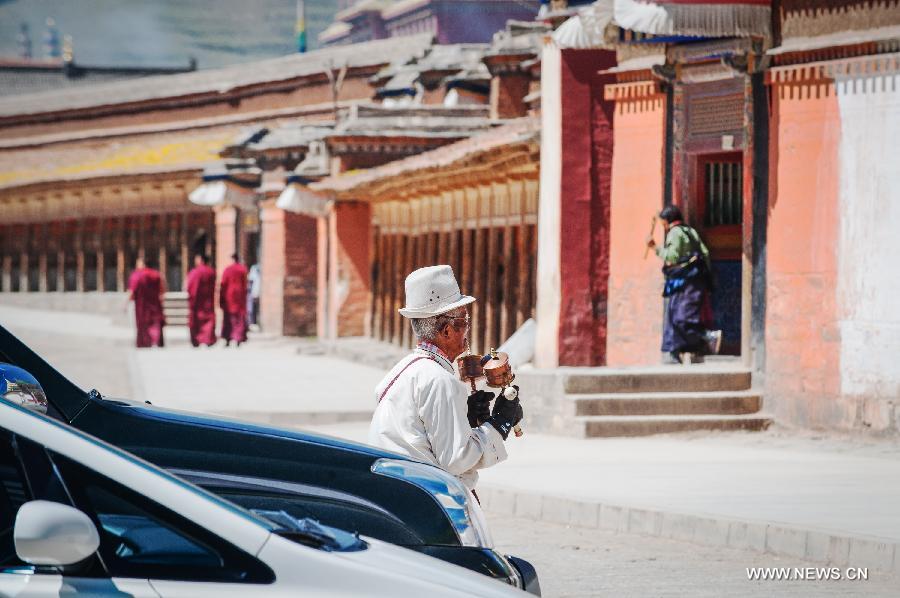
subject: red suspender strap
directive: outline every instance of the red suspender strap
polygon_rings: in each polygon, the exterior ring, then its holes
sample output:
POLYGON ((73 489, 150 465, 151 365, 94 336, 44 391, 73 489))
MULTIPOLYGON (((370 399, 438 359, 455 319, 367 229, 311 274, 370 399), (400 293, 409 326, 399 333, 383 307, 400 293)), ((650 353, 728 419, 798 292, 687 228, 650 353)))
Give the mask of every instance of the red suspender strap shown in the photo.
POLYGON ((425 359, 429 359, 434 361, 431 357, 419 356, 412 360, 405 366, 400 371, 391 381, 385 389, 381 395, 378 400, 379 404, 384 397, 403 372, 408 368, 414 363, 420 360, 425 359))

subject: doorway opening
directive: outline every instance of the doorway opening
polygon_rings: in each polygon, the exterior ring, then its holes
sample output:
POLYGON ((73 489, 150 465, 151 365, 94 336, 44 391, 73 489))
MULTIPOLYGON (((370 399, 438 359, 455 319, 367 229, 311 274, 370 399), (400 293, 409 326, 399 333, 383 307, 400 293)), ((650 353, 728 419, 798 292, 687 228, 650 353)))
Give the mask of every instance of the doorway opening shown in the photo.
POLYGON ((723 330, 721 353, 728 355, 740 355, 741 348, 742 304, 742 251, 743 203, 743 153, 739 151, 695 155, 695 188, 693 193, 695 225, 710 251, 714 283, 712 296, 713 328, 723 330))

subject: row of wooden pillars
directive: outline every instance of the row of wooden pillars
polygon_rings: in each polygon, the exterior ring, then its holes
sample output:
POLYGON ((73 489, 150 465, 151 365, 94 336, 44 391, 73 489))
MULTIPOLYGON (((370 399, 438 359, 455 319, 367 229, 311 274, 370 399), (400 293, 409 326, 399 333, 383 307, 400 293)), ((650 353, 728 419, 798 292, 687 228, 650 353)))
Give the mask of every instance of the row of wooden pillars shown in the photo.
POLYGON ((522 221, 516 224, 429 232, 418 234, 384 233, 376 226, 372 278, 373 300, 373 337, 409 348, 414 341, 409 323, 398 313, 405 300, 404 278, 416 268, 437 264, 449 264, 455 272, 463 293, 473 295, 478 300, 470 307, 471 323, 469 338, 473 351, 483 352, 500 344, 534 314, 536 283, 535 278, 537 242, 535 224, 522 221))
POLYGON ((214 257, 214 217, 212 212, 204 210, 98 218, 88 218, 42 223, 7 224, 0 226, 0 292, 124 292, 138 256, 144 258, 159 269, 170 290, 181 290, 184 278, 191 265, 192 254, 202 252, 214 257))

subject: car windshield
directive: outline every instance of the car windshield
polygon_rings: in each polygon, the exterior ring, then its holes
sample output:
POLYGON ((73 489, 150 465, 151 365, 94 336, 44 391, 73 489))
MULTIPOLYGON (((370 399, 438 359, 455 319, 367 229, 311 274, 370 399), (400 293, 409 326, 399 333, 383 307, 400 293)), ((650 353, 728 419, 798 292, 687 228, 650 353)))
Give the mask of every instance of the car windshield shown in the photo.
POLYGON ((253 513, 273 523, 278 528, 273 531, 278 535, 299 543, 328 551, 349 552, 367 549, 367 544, 356 535, 339 529, 323 525, 317 521, 309 518, 298 518, 282 510, 250 509, 253 513))

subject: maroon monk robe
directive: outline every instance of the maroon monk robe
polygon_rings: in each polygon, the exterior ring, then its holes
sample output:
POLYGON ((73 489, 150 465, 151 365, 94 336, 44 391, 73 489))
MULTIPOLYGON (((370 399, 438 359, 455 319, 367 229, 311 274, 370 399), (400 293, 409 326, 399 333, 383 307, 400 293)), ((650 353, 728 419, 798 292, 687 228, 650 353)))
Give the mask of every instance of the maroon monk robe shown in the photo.
POLYGON ((245 266, 239 263, 233 263, 226 268, 223 273, 220 286, 220 306, 224 312, 221 335, 226 341, 236 341, 238 344, 247 340, 247 314, 246 310, 247 282, 248 271, 245 266))
POLYGON ((135 316, 137 333, 136 344, 138 348, 164 345, 163 332, 164 320, 161 294, 165 291, 159 271, 145 267, 134 271, 129 279, 129 289, 135 305, 135 316))
POLYGON ((202 344, 211 346, 216 343, 214 299, 216 274, 214 269, 204 263, 189 271, 186 285, 188 294, 189 308, 188 322, 191 344, 196 347, 202 344))

